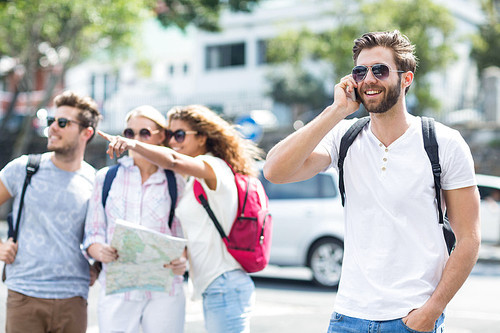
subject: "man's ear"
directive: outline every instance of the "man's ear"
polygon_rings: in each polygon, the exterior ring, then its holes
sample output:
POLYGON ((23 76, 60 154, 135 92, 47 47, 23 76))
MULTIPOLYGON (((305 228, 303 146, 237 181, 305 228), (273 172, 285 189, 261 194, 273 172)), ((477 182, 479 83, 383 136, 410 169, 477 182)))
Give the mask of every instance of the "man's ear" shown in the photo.
POLYGON ((404 75, 402 82, 403 86, 405 89, 411 85, 413 81, 414 77, 414 73, 412 71, 408 71, 408 72, 403 73, 403 77, 404 75))
POLYGON ((93 127, 89 126, 82 130, 82 132, 87 143, 95 134, 95 131, 93 127))

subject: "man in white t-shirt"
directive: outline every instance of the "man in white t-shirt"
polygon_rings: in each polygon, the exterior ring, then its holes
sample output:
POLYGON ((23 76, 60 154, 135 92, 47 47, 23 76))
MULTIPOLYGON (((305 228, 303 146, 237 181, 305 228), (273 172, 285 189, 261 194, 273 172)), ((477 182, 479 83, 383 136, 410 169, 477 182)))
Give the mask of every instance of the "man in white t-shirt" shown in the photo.
POLYGON ((407 113, 405 95, 413 81, 417 61, 410 40, 398 31, 368 33, 356 40, 353 48, 354 70, 335 86, 334 103, 308 124, 279 143, 269 152, 264 169, 265 177, 276 184, 305 180, 330 167, 336 167, 341 138, 355 120, 343 120, 349 115, 356 112, 361 102, 369 113, 371 120, 358 135, 349 149, 343 166, 346 196, 345 209, 345 248, 342 274, 335 305, 328 332, 404 332, 412 331, 442 332, 445 307, 465 281, 476 262, 480 243, 479 212, 479 199, 470 149, 458 132, 441 124, 436 123, 436 136, 439 147, 439 158, 442 170, 441 183, 448 216, 457 240, 455 249, 449 257, 439 221, 432 170, 423 143, 421 119, 407 113))

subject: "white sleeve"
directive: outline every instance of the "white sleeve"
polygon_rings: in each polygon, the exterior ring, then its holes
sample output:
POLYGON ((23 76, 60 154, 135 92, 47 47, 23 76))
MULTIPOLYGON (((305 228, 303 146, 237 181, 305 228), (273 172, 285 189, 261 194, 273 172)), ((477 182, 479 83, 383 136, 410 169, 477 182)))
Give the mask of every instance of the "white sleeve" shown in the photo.
POLYGON ((436 132, 437 136, 440 162, 442 170, 441 183, 443 190, 450 190, 477 185, 475 177, 475 171, 473 158, 469 147, 458 131, 437 124, 436 132), (441 130, 441 136, 439 133, 441 130))

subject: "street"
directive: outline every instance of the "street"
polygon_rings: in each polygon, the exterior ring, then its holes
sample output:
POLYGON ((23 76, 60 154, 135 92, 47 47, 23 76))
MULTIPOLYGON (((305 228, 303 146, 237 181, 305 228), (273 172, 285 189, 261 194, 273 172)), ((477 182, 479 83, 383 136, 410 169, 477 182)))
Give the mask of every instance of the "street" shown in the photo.
MULTIPOLYGON (((328 291, 314 286, 311 282, 307 281, 308 273, 306 269, 292 268, 280 268, 271 266, 262 272, 254 275, 254 280, 257 288, 256 295, 256 304, 252 322, 252 332, 262 333, 281 332, 301 333, 306 332, 326 332, 336 295, 335 291, 328 291)), ((446 333, 499 333, 500 321, 500 262, 479 262, 463 287, 448 306, 446 322, 446 333)), ((186 333, 204 333, 201 301, 193 301, 187 299, 186 333)), ((97 333, 97 297, 100 287, 97 285, 92 287, 89 297, 89 322, 88 333, 97 333)), ((0 288, 0 327, 4 328, 6 287, 2 284, 0 288)))

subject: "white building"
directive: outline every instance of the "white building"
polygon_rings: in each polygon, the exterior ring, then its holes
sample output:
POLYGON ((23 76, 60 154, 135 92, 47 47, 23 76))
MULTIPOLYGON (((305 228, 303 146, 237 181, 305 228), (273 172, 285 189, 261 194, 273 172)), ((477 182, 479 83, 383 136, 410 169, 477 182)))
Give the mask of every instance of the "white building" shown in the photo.
MULTIPOLYGON (((289 112, 273 102, 267 95, 269 88, 264 75, 273 68, 266 64, 265 55, 266 41, 292 28, 306 27, 313 31, 322 31, 333 27, 335 23, 332 15, 338 7, 339 1, 327 0, 263 0, 253 13, 224 13, 221 17, 222 32, 218 33, 209 33, 190 28, 184 33, 172 28, 165 30, 155 19, 146 23, 141 34, 142 48, 128 61, 118 64, 89 61, 69 71, 66 80, 68 88, 86 92, 93 95, 102 104, 105 118, 103 124, 104 130, 115 132, 122 130, 124 114, 134 107, 143 104, 150 104, 165 112, 173 105, 204 104, 233 117, 258 109, 272 110, 282 123, 289 120, 289 112), (149 72, 148 76, 140 75, 140 68, 149 72), (147 64, 141 67, 136 64, 147 64)), ((457 62, 432 77, 435 94, 441 98, 445 111, 472 107, 477 95, 477 74, 469 59, 470 44, 457 43, 455 49, 459 57, 457 62)), ((472 32, 481 20, 480 10, 475 3, 465 0, 440 0, 445 5, 449 5, 457 21, 457 39, 468 32, 472 32)), ((344 1, 345 5, 352 6, 349 1, 344 1)))

